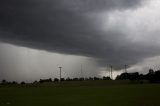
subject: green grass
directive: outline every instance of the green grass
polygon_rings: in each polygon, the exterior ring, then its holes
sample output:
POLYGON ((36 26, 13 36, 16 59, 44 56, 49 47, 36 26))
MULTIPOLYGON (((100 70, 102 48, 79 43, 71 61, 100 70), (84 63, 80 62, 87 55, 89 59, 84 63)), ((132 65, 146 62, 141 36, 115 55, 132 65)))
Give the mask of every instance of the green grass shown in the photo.
POLYGON ((19 86, 1 86, 0 89, 0 106, 9 106, 7 105, 14 106, 160 106, 160 85, 156 84, 129 84, 125 82, 109 81, 83 81, 81 82, 64 82, 60 84, 59 83, 49 84, 45 84, 30 86, 31 85, 19 86))

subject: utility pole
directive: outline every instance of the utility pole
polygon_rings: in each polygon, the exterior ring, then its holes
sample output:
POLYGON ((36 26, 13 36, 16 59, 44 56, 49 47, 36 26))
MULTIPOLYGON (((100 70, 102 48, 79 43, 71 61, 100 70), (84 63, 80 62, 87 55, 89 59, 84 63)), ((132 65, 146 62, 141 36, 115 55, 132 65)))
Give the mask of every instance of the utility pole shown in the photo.
POLYGON ((125 67, 125 73, 127 73, 127 69, 128 65, 124 65, 125 67))
POLYGON ((110 76, 112 80, 112 65, 110 65, 111 76, 110 76))
POLYGON ((83 74, 82 67, 82 63, 81 65, 81 78, 83 78, 83 74))
POLYGON ((110 73, 108 65, 106 67, 107 77, 110 77, 110 73))
POLYGON ((59 67, 60 71, 60 76, 59 81, 61 81, 61 71, 62 67, 59 67))

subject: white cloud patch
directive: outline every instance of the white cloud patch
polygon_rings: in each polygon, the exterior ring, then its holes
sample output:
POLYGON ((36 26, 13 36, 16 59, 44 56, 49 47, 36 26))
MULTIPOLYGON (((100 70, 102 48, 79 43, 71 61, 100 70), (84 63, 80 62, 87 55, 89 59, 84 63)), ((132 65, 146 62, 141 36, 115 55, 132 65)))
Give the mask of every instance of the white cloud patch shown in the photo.
POLYGON ((137 72, 144 73, 148 73, 149 69, 151 69, 156 70, 154 71, 160 70, 160 56, 156 56, 154 57, 153 57, 145 59, 142 61, 136 64, 129 68, 128 67, 128 72, 137 72))
MULTIPOLYGON (((160 68, 160 46, 159 48, 160 42, 160 12, 159 14, 160 8, 160 1, 158 0, 148 0, 148 2, 143 6, 134 10, 126 10, 122 11, 116 10, 109 13, 107 12, 108 13, 102 12, 104 13, 99 14, 98 18, 102 21, 101 24, 101 28, 105 33, 106 31, 106 39, 108 39, 108 37, 107 33, 110 32, 115 32, 119 34, 120 35, 111 35, 110 40, 112 40, 117 48, 120 47, 120 49, 126 49, 130 48, 134 51, 138 51, 134 53, 136 54, 135 55, 145 54, 144 55, 148 53, 151 54, 142 59, 141 59, 135 64, 131 64, 129 69, 128 67, 128 72, 134 72, 147 73, 150 68, 154 69, 155 70, 159 70, 160 68), (141 53, 140 54, 137 52, 141 51, 141 53), (111 38, 116 38, 117 36, 117 39, 113 39, 111 38)), ((119 74, 123 72, 124 72, 124 66, 122 65, 123 68, 121 70, 117 70, 119 74)), ((103 71, 101 71, 101 76, 108 74, 106 73, 103 68, 103 71)))
POLYGON ((117 30, 115 31, 123 34, 119 36, 121 36, 132 43, 139 43, 145 45, 145 44, 149 45, 148 44, 156 46, 160 44, 159 42, 160 38, 159 36, 160 30, 160 13, 159 15, 160 7, 160 1, 158 0, 148 0, 147 4, 141 7, 134 10, 130 10, 118 11, 120 10, 113 11, 109 13, 102 13, 101 16, 102 21, 104 21, 104 23, 102 25, 102 29, 107 32, 113 30, 117 30))

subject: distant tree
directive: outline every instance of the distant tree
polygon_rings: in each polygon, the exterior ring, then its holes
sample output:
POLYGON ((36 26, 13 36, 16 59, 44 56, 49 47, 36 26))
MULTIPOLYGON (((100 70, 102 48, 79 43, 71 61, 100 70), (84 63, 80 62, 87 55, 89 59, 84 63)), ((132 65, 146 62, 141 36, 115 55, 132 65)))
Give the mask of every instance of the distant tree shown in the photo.
POLYGON ((129 73, 128 75, 128 79, 131 80, 139 80, 140 76, 139 78, 139 73, 137 72, 133 73, 129 73))
POLYGON ((15 82, 17 81, 14 81, 10 83, 13 84, 14 84, 14 85, 19 83, 15 82))
POLYGON ((100 80, 100 78, 96 77, 94 77, 94 80, 100 80))
POLYGON ((154 74, 154 70, 153 69, 149 69, 149 73, 147 73, 153 75, 154 74))
POLYGON ((117 79, 115 80, 125 80, 129 79, 129 74, 125 72, 126 73, 123 73, 115 78, 117 79))
POLYGON ((60 80, 58 78, 54 78, 54 82, 58 82, 60 80))
POLYGON ((139 73, 138 72, 130 73, 125 73, 127 72, 123 73, 122 74, 117 76, 116 79, 117 80, 139 80, 140 78, 139 73))
POLYGON ((85 81, 86 79, 86 81, 90 79, 88 78, 84 78, 85 81))
POLYGON ((94 78, 90 77, 89 76, 89 80, 94 80, 94 78))
POLYGON ((65 81, 65 79, 63 78, 61 78, 61 81, 65 81))
POLYGON ((146 75, 140 74, 139 76, 139 80, 147 80, 146 75))
POLYGON ((137 73, 139 72, 129 73, 122 73, 122 74, 117 76, 116 79, 117 80, 123 80, 127 79, 132 80, 142 80, 140 81, 145 80, 147 80, 151 82, 152 83, 160 83, 160 70, 154 71, 153 69, 149 69, 148 73, 144 75, 142 74, 137 73))
POLYGON ((154 73, 155 74, 153 69, 149 69, 149 73, 147 74, 146 75, 146 79, 150 81, 151 82, 155 82, 155 80, 154 75, 155 77, 154 73))
POLYGON ((72 79, 68 77, 66 80, 67 81, 72 81, 72 79))
POLYGON ((115 80, 120 80, 120 75, 117 75, 115 80))
POLYGON ((36 80, 32 83, 34 84, 38 84, 38 81, 36 80))
POLYGON ((103 80, 111 80, 111 78, 109 77, 105 77, 104 75, 103 80))
POLYGON ((50 78, 48 79, 40 79, 40 81, 38 82, 43 83, 48 82, 52 82, 52 79, 50 78))
POLYGON ((155 77, 154 75, 155 81, 160 83, 160 70, 159 70, 155 72, 155 77))
POLYGON ((86 79, 82 77, 78 79, 81 81, 84 81, 86 79))
POLYGON ((21 85, 25 85, 25 82, 23 81, 22 80, 21 85))
POLYGON ((79 79, 77 78, 73 78, 73 81, 79 81, 79 79))
POLYGON ((8 82, 6 80, 2 80, 3 85, 4 84, 8 82))

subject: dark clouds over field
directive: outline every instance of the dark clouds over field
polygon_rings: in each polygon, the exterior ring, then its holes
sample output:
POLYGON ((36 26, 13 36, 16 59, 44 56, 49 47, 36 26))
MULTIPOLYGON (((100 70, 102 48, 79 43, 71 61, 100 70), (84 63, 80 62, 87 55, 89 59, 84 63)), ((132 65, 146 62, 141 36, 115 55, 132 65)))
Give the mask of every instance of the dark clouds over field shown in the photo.
MULTIPOLYGON (((100 66, 104 66, 107 64, 112 64, 116 66, 114 67, 119 69, 120 65, 128 64, 132 65, 147 58, 159 55, 160 49, 157 43, 157 35, 160 29, 154 30, 147 30, 149 24, 145 25, 148 20, 141 16, 144 12, 142 11, 137 15, 139 9, 147 4, 146 1, 148 0, 0 0, 0 41, 21 46, 37 49, 45 50, 58 53, 77 55, 86 56, 96 58, 100 66), (150 37, 154 32, 154 40, 150 37), (149 31, 146 35, 146 30, 149 31)), ((150 25, 154 23, 152 21, 150 25)))

